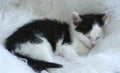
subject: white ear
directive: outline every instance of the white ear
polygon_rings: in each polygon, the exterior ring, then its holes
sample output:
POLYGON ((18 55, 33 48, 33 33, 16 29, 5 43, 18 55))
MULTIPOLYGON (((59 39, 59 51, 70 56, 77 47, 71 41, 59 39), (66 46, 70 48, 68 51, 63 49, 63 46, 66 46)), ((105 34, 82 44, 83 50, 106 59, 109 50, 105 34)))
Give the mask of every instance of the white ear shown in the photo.
POLYGON ((81 19, 78 13, 76 12, 72 12, 72 22, 75 26, 76 24, 76 23, 81 21, 81 19))

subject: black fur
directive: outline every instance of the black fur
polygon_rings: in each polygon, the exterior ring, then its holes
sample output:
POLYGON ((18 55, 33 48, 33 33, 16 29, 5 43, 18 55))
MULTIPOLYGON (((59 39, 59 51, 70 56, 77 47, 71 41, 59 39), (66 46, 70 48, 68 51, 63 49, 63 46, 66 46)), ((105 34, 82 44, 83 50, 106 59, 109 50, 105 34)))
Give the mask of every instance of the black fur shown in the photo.
POLYGON ((24 43, 27 42, 36 43, 40 43, 44 42, 42 40, 37 38, 35 35, 35 33, 38 34, 42 35, 42 37, 44 37, 49 41, 53 48, 53 51, 55 51, 56 45, 56 43, 59 39, 64 38, 64 42, 62 43, 66 42, 64 43, 69 43, 71 42, 69 30, 68 24, 64 22, 59 22, 55 20, 52 20, 47 19, 43 20, 36 20, 32 22, 27 24, 24 26, 20 28, 9 37, 8 37, 6 42, 5 45, 6 43, 6 48, 10 51, 14 50, 18 44, 24 43))
MULTIPOLYGON (((56 49, 56 43, 59 39, 64 38, 63 40, 63 44, 66 43, 70 44, 71 40, 69 30, 68 24, 64 22, 60 22, 55 20, 43 19, 45 20, 36 20, 32 22, 28 23, 25 25, 21 27, 10 36, 6 39, 6 43, 5 44, 6 48, 10 51, 14 51, 16 48, 17 47, 21 46, 19 45, 26 42, 30 42, 35 44, 36 42, 36 44, 44 42, 43 41, 43 40, 35 36, 35 34, 39 35, 38 34, 42 35, 42 37, 45 37, 51 45, 53 49, 54 52, 56 49)), ((41 61, 29 58, 30 57, 23 56, 19 56, 21 57, 25 58, 24 57, 28 60, 28 64, 35 68, 36 66, 36 69, 43 69, 52 67, 50 68, 56 68, 54 67, 58 68, 63 67, 59 64, 51 63, 43 61, 41 61)), ((16 53, 14 54, 18 55, 20 54, 16 53)))
POLYGON ((15 54, 19 57, 25 59, 27 59, 28 65, 30 65, 35 71, 39 71, 46 70, 48 68, 61 68, 62 66, 62 65, 54 63, 46 62, 47 61, 36 60, 29 57, 18 54, 15 54))
POLYGON ((75 30, 80 32, 84 34, 90 33, 89 32, 92 28, 93 24, 96 22, 100 25, 98 26, 103 26, 104 23, 102 19, 104 18, 102 17, 106 14, 89 14, 85 15, 80 15, 80 16, 82 20, 83 21, 81 21, 75 24, 77 24, 77 28, 76 26, 75 30))

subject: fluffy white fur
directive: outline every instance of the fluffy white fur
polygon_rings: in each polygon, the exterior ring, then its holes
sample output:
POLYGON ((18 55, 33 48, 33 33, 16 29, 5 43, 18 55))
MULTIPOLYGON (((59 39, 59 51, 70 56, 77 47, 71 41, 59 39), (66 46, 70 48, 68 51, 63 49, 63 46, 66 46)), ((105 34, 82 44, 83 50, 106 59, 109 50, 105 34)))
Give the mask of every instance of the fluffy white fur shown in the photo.
POLYGON ((23 62, 19 59, 16 57, 12 55, 11 56, 11 52, 10 54, 1 44, 0 46, 0 54, 1 52, 0 59, 0 73, 19 73, 17 72, 22 73, 35 73, 27 64, 23 62))
MULTIPOLYGON (((63 68, 58 70, 57 72, 52 72, 55 73, 64 73, 119 73, 120 71, 120 44, 119 46, 120 38, 119 32, 120 30, 120 15, 119 17, 120 11, 120 1, 118 0, 58 0, 35 0, 37 1, 31 0, 0 0, 0 43, 2 44, 4 43, 4 39, 6 38, 19 27, 23 25, 23 23, 25 23, 29 21, 34 18, 38 18, 40 16, 44 16, 52 18, 56 18, 62 20, 64 20, 68 22, 70 21, 69 18, 71 11, 76 11, 80 13, 80 14, 89 13, 98 13, 107 12, 108 14, 106 21, 106 34, 105 39, 103 39, 97 47, 92 50, 88 56, 84 57, 80 57, 74 58, 71 60, 67 60, 60 57, 56 57, 58 62, 62 63, 64 66, 63 68)), ((1 60, 7 59, 8 60, 4 60, 8 62, 8 64, 5 63, 4 62, 0 62, 0 73, 8 73, 6 72, 13 73, 19 72, 23 73, 27 73, 27 72, 31 73, 33 72, 28 66, 22 65, 21 64, 22 62, 18 60, 17 59, 18 62, 16 64, 16 59, 1 47, 0 48, 1 55, 1 60), (7 68, 6 67, 8 67, 9 67, 9 71, 5 69, 7 68), (20 66, 17 66, 17 69, 15 65, 19 65, 20 62, 20 66), (9 57, 4 57, 8 54, 9 57), (13 67, 9 66, 12 65, 13 65, 13 67), (4 66, 6 64, 6 66, 5 68, 4 66)))

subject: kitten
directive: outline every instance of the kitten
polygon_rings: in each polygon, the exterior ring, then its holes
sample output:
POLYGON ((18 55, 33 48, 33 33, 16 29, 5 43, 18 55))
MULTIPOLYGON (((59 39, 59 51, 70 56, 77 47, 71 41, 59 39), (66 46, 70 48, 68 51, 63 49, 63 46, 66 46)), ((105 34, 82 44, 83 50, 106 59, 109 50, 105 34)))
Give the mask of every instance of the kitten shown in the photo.
MULTIPOLYGON (((73 27, 75 28, 70 31, 74 32, 72 33, 76 38, 77 36, 79 40, 80 39, 83 44, 84 44, 83 47, 84 48, 88 49, 87 48, 91 49, 95 47, 98 42, 104 37, 104 26, 103 28, 105 18, 105 14, 91 14, 79 15, 78 13, 74 12, 73 11, 72 18, 72 24, 74 24, 70 27, 74 28, 73 27)), ((75 48, 79 55, 83 55, 81 54, 83 51, 79 49, 81 48, 75 48)))
POLYGON ((72 14, 72 21, 71 25, 69 25, 65 22, 61 22, 57 20, 43 19, 39 20, 35 20, 21 27, 10 36, 6 39, 5 47, 11 52, 14 52, 14 54, 20 57, 27 59, 29 65, 35 70, 41 70, 51 68, 60 68, 63 66, 60 64, 54 62, 53 56, 55 53, 64 56, 69 56, 71 57, 78 56, 77 53, 87 54, 90 49, 88 47, 91 47, 92 43, 88 45, 89 44, 81 44, 84 43, 86 43, 86 38, 88 43, 89 39, 91 41, 93 41, 93 37, 96 40, 101 36, 97 36, 97 39, 96 38, 96 34, 98 34, 99 35, 99 33, 94 32, 94 27, 96 32, 98 29, 96 28, 99 28, 101 32, 101 28, 103 25, 103 23, 102 19, 104 15, 100 14, 96 14, 96 15, 93 14, 80 16, 76 13, 74 11, 72 14), (87 48, 84 49, 85 45, 87 46, 87 48), (74 47, 76 49, 76 53, 74 49, 74 47), (94 24, 94 23, 98 23, 99 24, 94 24), (94 36, 95 34, 95 37, 92 36, 94 36), (82 41, 82 43, 80 42, 82 41), (77 51, 78 50, 80 51, 77 51))

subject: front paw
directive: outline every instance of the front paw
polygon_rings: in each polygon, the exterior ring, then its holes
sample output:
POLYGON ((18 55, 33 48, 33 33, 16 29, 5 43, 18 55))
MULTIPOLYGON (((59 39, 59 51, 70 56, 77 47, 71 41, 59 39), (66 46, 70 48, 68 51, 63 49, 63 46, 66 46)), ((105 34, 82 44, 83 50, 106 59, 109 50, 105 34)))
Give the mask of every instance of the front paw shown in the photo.
POLYGON ((92 48, 91 42, 90 41, 86 41, 85 46, 90 49, 92 48))
POLYGON ((71 59, 76 57, 80 57, 79 56, 76 52, 72 46, 66 45, 64 46, 63 46, 60 48, 59 49, 57 52, 57 54, 61 56, 62 57, 66 58, 67 59, 71 59))

